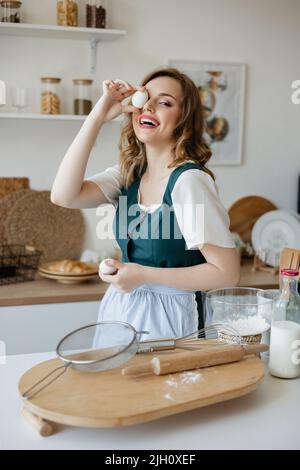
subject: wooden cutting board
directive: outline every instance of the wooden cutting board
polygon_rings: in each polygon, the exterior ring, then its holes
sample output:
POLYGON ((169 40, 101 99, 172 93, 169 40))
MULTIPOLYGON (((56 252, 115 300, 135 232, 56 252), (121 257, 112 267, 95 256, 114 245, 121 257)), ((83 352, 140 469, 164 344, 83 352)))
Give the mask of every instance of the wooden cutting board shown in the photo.
MULTIPOLYGON (((216 403, 239 397, 253 391, 263 379, 264 373, 264 367, 261 361, 257 356, 251 355, 239 362, 190 371, 161 376, 146 375, 133 377, 120 375, 122 367, 108 371, 95 373, 81 372, 69 368, 61 377, 35 396, 25 401, 26 409, 38 416, 50 421, 72 426, 87 427, 118 427, 137 424, 216 403)), ((34 366, 21 377, 19 384, 19 391, 21 395, 27 389, 62 363, 59 359, 53 359, 34 366)), ((139 364, 152 358, 154 354, 138 354, 125 365, 139 364)), ((175 349, 174 354, 180 351, 175 349)))
POLYGON ((258 196, 248 196, 239 199, 229 208, 228 212, 230 220, 230 228, 231 232, 235 232, 239 234, 244 242, 251 242, 251 235, 252 229, 255 223, 259 218, 262 215, 269 211, 277 209, 277 207, 270 201, 262 197, 258 196))

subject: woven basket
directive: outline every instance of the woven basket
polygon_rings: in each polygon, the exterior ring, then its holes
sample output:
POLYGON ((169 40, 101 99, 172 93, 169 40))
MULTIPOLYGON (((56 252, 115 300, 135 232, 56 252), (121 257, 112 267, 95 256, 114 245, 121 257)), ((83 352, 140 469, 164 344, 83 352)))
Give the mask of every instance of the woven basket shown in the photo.
POLYGON ((66 209, 55 205, 50 202, 50 191, 38 191, 28 190, 14 200, 13 204, 7 212, 4 222, 4 238, 8 244, 24 244, 34 246, 43 253, 40 261, 44 262, 63 259, 75 259, 79 257, 83 247, 85 228, 84 219, 80 210, 76 209, 66 209))
POLYGON ((32 247, 19 245, 0 245, 0 285, 3 285, 34 280, 39 262, 41 252, 36 250, 32 247))
POLYGON ((0 227, 0 244, 4 245, 7 244, 7 241, 5 233, 5 223, 8 213, 9 213, 16 202, 18 200, 24 196, 29 190, 17 190, 19 191, 12 192, 0 198, 0 222, 1 220, 0 227))
POLYGON ((4 177, 0 178, 0 198, 1 198, 13 192, 29 188, 29 179, 25 177, 21 178, 15 177, 4 177))

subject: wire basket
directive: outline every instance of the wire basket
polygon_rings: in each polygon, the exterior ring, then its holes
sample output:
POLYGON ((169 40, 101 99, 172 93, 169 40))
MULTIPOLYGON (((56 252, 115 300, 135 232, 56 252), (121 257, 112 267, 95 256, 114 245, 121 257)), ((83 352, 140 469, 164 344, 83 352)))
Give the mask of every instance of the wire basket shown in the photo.
POLYGON ((30 246, 18 245, 0 245, 0 285, 3 285, 21 282, 29 281, 34 279, 42 252, 30 246))

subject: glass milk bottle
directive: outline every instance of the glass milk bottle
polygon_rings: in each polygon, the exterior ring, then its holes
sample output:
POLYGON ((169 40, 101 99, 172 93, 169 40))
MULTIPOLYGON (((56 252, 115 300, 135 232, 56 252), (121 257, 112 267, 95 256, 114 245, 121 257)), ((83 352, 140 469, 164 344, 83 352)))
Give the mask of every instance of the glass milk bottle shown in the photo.
POLYGON ((277 377, 284 378, 295 378, 300 376, 300 297, 297 290, 298 284, 298 279, 299 271, 291 269, 280 269, 281 279, 280 284, 281 290, 280 297, 275 306, 271 328, 270 351, 269 369, 271 374, 277 377))

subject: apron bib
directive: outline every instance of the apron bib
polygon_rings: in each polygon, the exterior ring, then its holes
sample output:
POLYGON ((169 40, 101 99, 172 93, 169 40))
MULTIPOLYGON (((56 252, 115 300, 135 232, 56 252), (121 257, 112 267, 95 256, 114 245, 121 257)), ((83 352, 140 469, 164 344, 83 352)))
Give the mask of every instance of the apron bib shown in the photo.
MULTIPOLYGON (((147 266, 172 268, 193 266, 207 262, 199 249, 188 250, 184 239, 179 227, 173 207, 171 194, 177 180, 181 173, 190 169, 196 169, 203 171, 200 165, 192 163, 186 163, 175 168, 171 174, 163 198, 162 205, 152 212, 145 212, 138 204, 138 191, 141 178, 137 178, 130 186, 122 191, 116 211, 114 222, 114 234, 122 252, 122 262, 132 262, 147 266)), ((100 304, 99 321, 116 319, 130 323, 137 329, 151 331, 144 339, 148 339, 162 336, 175 337, 187 334, 204 327, 202 295, 200 291, 186 291, 156 284, 140 286, 129 293, 122 293, 111 284, 100 304)))

